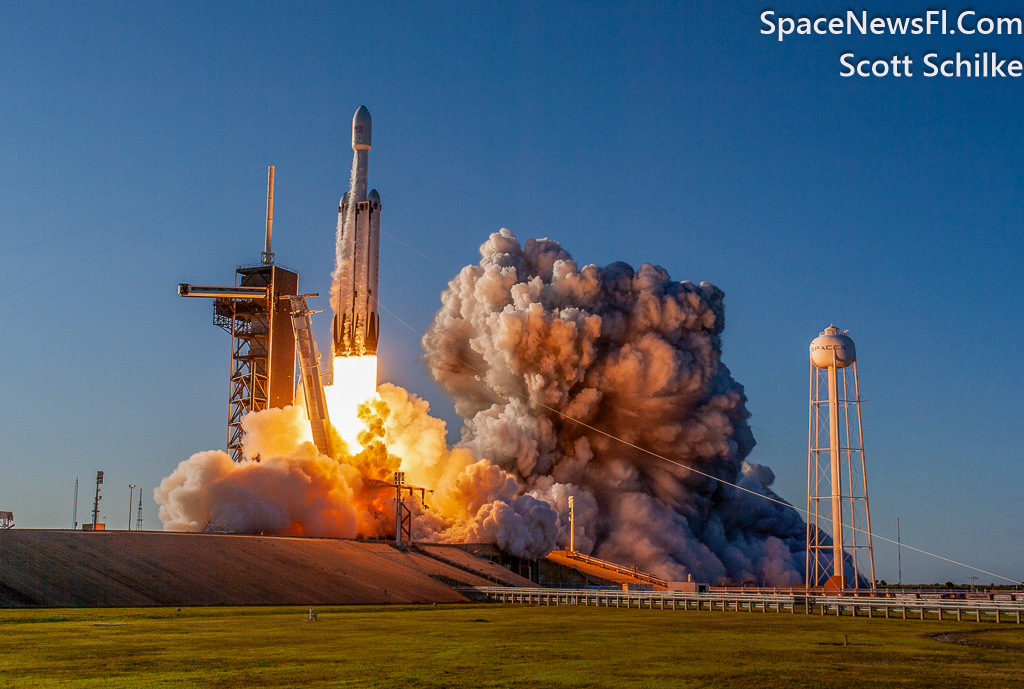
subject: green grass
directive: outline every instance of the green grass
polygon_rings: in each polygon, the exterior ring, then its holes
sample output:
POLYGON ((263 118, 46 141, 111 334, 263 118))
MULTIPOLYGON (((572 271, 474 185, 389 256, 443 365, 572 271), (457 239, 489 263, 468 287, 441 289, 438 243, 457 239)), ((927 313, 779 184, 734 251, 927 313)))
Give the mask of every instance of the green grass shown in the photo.
POLYGON ((305 608, 95 609, 0 610, 0 687, 249 687, 272 686, 317 687, 756 687, 853 686, 1005 687, 1024 685, 1024 652, 1005 649, 1020 647, 1024 632, 1015 626, 949 622, 842 618, 778 614, 478 605, 455 606, 318 608, 319 622, 305 623, 305 608), (939 642, 931 637, 943 632, 965 632, 980 643, 999 642, 1003 649, 939 642), (841 645, 846 634, 851 646, 841 645))

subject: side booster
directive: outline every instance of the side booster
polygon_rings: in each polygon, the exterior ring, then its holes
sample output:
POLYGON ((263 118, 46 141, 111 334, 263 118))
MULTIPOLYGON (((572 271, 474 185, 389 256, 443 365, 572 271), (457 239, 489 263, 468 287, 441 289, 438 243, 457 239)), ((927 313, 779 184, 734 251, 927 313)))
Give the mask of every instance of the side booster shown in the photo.
POLYGON ((350 190, 343 196, 339 205, 338 227, 342 238, 337 294, 335 293, 332 356, 376 355, 379 332, 378 299, 380 218, 381 205, 379 193, 374 189, 367 194, 368 154, 371 147, 372 124, 370 114, 365 106, 360 106, 353 117, 352 130, 352 147, 355 151, 350 190))

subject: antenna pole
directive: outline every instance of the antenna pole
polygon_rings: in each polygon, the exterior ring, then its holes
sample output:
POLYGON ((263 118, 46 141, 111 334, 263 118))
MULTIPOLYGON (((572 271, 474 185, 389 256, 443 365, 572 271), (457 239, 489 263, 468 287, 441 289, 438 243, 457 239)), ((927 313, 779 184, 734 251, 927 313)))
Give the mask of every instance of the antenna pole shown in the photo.
POLYGON ((131 531, 131 524, 132 510, 134 502, 134 490, 137 486, 133 484, 129 484, 130 492, 129 508, 128 529, 126 530, 131 531))
POLYGON ((273 265, 274 261, 274 255, 272 251, 273 204, 274 202, 274 166, 269 166, 268 171, 267 205, 266 220, 265 249, 262 255, 262 263, 265 265, 273 265))
POLYGON ((404 472, 396 471, 393 476, 393 482, 396 488, 396 546, 402 546, 402 540, 403 511, 404 507, 402 496, 402 488, 405 482, 405 476, 404 472))
POLYGON ((77 507, 78 499, 79 479, 77 476, 76 478, 74 494, 73 519, 73 530, 77 530, 77 507))
POLYGON ((898 577, 899 587, 902 588, 902 581, 901 558, 901 549, 900 526, 900 521, 897 517, 897 532, 898 554, 898 577))
POLYGON ((569 546, 570 552, 575 552, 575 526, 574 503, 574 497, 569 495, 568 501, 570 528, 570 544, 569 546))
POLYGON ((140 495, 138 505, 138 513, 136 525, 136 530, 141 532, 143 521, 143 495, 140 489, 140 495))
POLYGON ((100 495, 100 486, 103 482, 104 472, 98 470, 96 480, 96 489, 93 514, 93 529, 95 532, 98 522, 98 509, 99 501, 102 499, 100 495))

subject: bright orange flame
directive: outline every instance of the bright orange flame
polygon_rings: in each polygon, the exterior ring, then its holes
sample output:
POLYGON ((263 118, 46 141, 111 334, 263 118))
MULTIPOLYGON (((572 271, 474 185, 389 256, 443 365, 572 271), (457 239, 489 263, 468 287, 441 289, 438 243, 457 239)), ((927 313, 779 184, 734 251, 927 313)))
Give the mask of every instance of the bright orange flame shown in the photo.
POLYGON ((333 362, 333 385, 324 388, 330 422, 337 430, 342 439, 347 443, 352 454, 357 453, 363 449, 358 440, 358 434, 366 429, 366 425, 358 418, 357 411, 360 404, 374 398, 376 394, 377 356, 349 356, 335 358, 333 362))

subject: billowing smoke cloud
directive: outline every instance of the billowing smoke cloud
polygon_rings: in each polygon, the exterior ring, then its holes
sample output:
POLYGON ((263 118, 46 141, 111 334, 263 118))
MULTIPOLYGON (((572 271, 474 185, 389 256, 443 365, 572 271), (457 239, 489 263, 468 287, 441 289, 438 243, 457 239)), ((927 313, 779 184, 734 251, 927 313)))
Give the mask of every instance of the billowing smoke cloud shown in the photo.
POLYGON ((360 491, 363 477, 355 467, 320 455, 311 440, 308 422, 299 407, 286 407, 248 415, 242 421, 247 435, 242 447, 248 460, 237 464, 223 451, 200 452, 180 464, 170 476, 162 480, 154 495, 165 530, 201 531, 209 523, 237 532, 303 535, 354 536, 359 515, 356 497, 360 491))
POLYGON ((721 361, 721 335, 724 325, 723 292, 709 283, 674 282, 663 268, 645 263, 638 271, 623 263, 580 267, 556 241, 530 239, 523 245, 505 228, 482 244, 480 265, 465 267, 442 295, 443 305, 423 339, 427 366, 435 381, 451 396, 464 423, 460 445, 514 476, 521 496, 543 501, 558 513, 558 544, 567 543, 567 497, 576 496, 578 549, 675 580, 690 574, 705 582, 727 578, 785 585, 802 582, 806 527, 796 511, 687 470, 686 466, 775 499, 771 469, 744 461, 754 446, 743 389, 721 361), (609 437, 626 441, 679 463, 674 465, 609 437))
POLYGON ((200 452, 182 463, 154 492, 166 530, 200 530, 210 522, 239 533, 275 533, 346 537, 394 534, 394 493, 383 485, 395 470, 403 470, 409 483, 431 489, 424 506, 413 500, 413 537, 420 540, 491 542, 514 555, 535 558, 568 541, 568 497, 575 497, 577 549, 671 579, 754 581, 770 585, 790 585, 803 581, 806 526, 794 508, 769 501, 774 475, 770 468, 745 461, 754 446, 743 390, 720 359, 724 321, 723 293, 711 284, 673 281, 664 269, 644 263, 637 271, 625 264, 579 267, 557 241, 532 239, 522 245, 504 228, 481 245, 481 263, 463 269, 442 294, 442 304, 423 340, 426 366, 438 385, 450 395, 463 422, 461 442, 447 446, 445 422, 430 416, 426 401, 387 383, 358 412, 367 429, 359 438, 362 452, 327 457, 316 452, 301 407, 274 409, 245 416, 245 461, 234 464, 224 452, 200 452), (672 461, 661 459, 631 446, 645 448, 672 461))
POLYGON ((414 511, 414 537, 421 540, 491 542, 518 556, 538 558, 551 550, 558 535, 557 515, 546 502, 522 494, 515 477, 463 448, 447 448, 445 422, 430 416, 427 403, 395 385, 380 385, 377 398, 361 406, 359 414, 366 428, 358 439, 365 449, 352 456, 343 451, 333 458, 320 454, 313 443, 308 422, 300 406, 270 409, 243 417, 245 461, 236 463, 223 451, 199 452, 181 463, 153 492, 165 530, 194 531, 220 527, 232 532, 338 537, 393 536, 395 520, 394 492, 386 486, 394 470, 405 470, 408 483, 432 489, 424 505, 407 498, 414 511))

